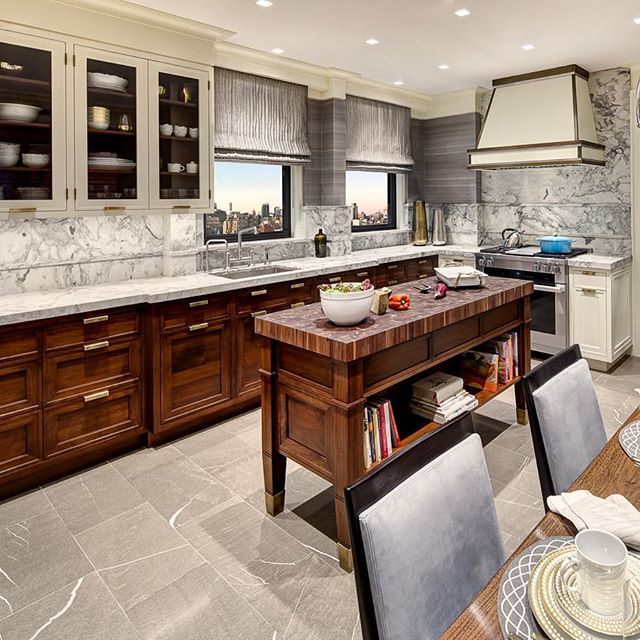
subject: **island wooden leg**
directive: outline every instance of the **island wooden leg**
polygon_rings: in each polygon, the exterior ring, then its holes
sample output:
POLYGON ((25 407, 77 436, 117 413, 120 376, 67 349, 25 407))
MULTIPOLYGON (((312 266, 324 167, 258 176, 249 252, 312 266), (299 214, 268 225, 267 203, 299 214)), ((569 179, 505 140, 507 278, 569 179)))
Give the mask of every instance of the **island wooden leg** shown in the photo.
POLYGON ((286 457, 279 453, 277 409, 277 401, 275 395, 275 383, 276 379, 275 364, 275 346, 269 339, 264 339, 261 350, 261 367, 260 371, 262 383, 261 395, 262 413, 262 444, 263 470, 265 490, 265 509, 271 516, 276 516, 284 510, 286 470, 286 457))
MULTIPOLYGON (((527 297, 522 300, 523 307, 522 312, 523 323, 518 331, 518 353, 519 373, 522 377, 531 371, 531 350, 530 327, 530 298, 527 297)), ((528 425, 528 418, 523 383, 520 382, 515 385, 515 390, 517 413, 517 422, 522 425, 528 425)))
POLYGON ((516 407, 516 416, 518 424, 525 426, 528 424, 528 419, 525 396, 524 395, 524 388, 523 383, 519 382, 515 385, 516 407))

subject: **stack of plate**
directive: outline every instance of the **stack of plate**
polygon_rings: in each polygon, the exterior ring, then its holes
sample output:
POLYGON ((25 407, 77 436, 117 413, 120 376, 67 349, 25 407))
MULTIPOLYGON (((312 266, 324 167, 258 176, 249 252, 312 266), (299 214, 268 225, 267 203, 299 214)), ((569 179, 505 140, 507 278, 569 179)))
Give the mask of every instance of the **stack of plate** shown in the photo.
POLYGON ((135 167, 136 163, 129 159, 114 157, 97 156, 91 155, 88 160, 89 166, 112 168, 124 168, 135 167))
POLYGON ((101 130, 106 130, 109 128, 110 120, 110 110, 104 107, 93 106, 88 108, 88 124, 90 128, 101 130))
POLYGON ((529 579, 528 592, 531 609, 539 625, 551 640, 563 640, 570 638, 577 640, 591 640, 614 637, 621 638, 624 630, 628 637, 640 635, 640 560, 630 554, 628 560, 628 570, 634 577, 630 590, 632 616, 625 629, 622 615, 616 616, 604 616, 589 610, 572 588, 576 586, 577 576, 571 569, 565 570, 566 584, 560 570, 568 556, 575 552, 575 546, 569 545, 546 555, 537 563, 529 579))
POLYGON ((94 88, 106 89, 125 92, 129 81, 125 78, 114 75, 94 72, 87 72, 87 86, 94 88))
POLYGON ((20 200, 46 200, 50 198, 50 194, 48 189, 44 187, 17 187, 17 192, 20 200))
POLYGON ((640 421, 634 421, 619 432, 619 441, 622 448, 635 464, 640 466, 640 421))

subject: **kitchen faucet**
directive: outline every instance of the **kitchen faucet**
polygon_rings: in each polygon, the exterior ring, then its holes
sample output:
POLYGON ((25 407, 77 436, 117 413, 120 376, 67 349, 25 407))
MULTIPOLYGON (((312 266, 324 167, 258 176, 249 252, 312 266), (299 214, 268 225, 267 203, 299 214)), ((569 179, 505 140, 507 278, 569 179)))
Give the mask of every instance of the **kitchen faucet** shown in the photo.
POLYGON ((230 261, 232 264, 241 265, 248 261, 248 264, 251 265, 253 261, 252 256, 247 258, 244 257, 242 251, 242 238, 244 234, 251 233, 257 235, 259 232, 256 226, 248 227, 244 229, 239 230, 237 234, 238 241, 237 254, 237 258, 233 259, 230 261))
POLYGON ((224 270, 226 271, 230 269, 230 258, 228 240, 221 238, 209 239, 205 244, 206 258, 205 263, 206 271, 210 273, 210 246, 213 244, 225 244, 225 257, 224 270))

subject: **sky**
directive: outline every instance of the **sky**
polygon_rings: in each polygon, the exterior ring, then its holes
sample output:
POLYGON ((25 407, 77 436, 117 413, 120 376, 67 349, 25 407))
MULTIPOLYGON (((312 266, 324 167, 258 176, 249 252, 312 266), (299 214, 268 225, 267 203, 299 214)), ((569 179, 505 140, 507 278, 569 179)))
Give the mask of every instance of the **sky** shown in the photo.
MULTIPOLYGON (((235 211, 250 212, 254 209, 259 212, 262 203, 269 203, 271 211, 277 206, 282 207, 282 171, 280 166, 226 162, 215 162, 214 199, 218 207, 226 211, 231 201, 235 211)), ((347 193, 346 204, 357 202, 360 211, 371 212, 383 209, 387 203, 387 177, 385 173, 349 171, 347 175, 347 193)))

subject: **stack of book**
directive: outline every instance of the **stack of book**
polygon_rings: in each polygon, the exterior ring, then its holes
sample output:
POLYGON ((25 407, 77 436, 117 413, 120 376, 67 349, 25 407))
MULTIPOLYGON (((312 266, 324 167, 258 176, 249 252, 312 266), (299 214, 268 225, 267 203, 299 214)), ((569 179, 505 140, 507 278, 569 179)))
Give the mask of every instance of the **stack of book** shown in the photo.
POLYGON ((373 464, 382 460, 389 456, 395 447, 399 447, 400 439, 391 402, 385 398, 372 397, 365 406, 364 413, 364 448, 363 452, 365 468, 369 468, 373 464))
POLYGON ((413 396, 410 407, 414 413, 431 421, 443 424, 463 413, 471 410, 478 406, 478 400, 463 388, 463 378, 446 373, 436 371, 413 384, 413 396))

